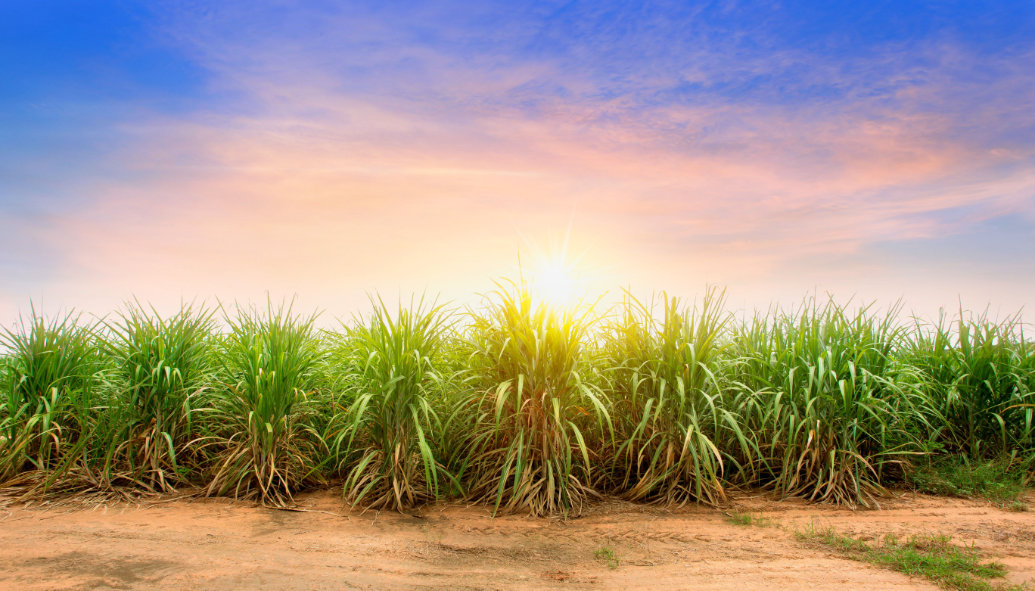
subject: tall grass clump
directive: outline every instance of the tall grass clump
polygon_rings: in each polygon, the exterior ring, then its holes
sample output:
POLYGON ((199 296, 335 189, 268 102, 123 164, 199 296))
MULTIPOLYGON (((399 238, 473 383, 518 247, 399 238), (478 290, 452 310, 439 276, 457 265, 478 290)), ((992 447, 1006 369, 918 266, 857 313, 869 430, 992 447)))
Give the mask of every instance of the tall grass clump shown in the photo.
POLYGON ((819 307, 813 300, 795 312, 758 315, 737 336, 739 386, 752 400, 745 408, 745 429, 755 432, 765 464, 763 477, 783 495, 803 496, 816 501, 870 505, 885 491, 882 481, 886 470, 914 447, 915 424, 923 421, 922 404, 907 370, 896 365, 893 354, 902 337, 895 308, 882 316, 872 314, 867 306, 852 317, 832 300, 819 307))
POLYGON ((952 324, 942 317, 937 324, 928 325, 919 322, 905 359, 922 375, 922 390, 935 414, 931 420, 941 426, 931 436, 951 453, 964 454, 974 460, 1035 449, 1035 380, 1032 344, 1025 341, 1019 318, 1015 316, 1000 322, 993 322, 984 315, 967 317, 961 312, 952 324))
POLYGON ((493 503, 495 509, 527 511, 534 515, 578 514, 591 488, 590 428, 597 434, 609 430, 610 421, 586 346, 590 321, 590 307, 557 309, 544 302, 536 302, 526 283, 498 283, 498 290, 487 298, 485 311, 473 315, 470 335, 472 384, 468 405, 475 413, 467 470, 470 495, 493 503))
POLYGON ((443 330, 447 329, 448 317, 441 306, 426 306, 422 300, 405 309, 401 304, 394 316, 379 298, 368 323, 345 329, 337 344, 347 387, 352 390, 344 428, 337 437, 335 448, 344 447, 350 452, 343 492, 349 502, 376 508, 403 510, 438 498, 451 477, 435 456, 433 438, 441 429, 441 421, 431 404, 443 382, 439 369, 443 330))
POLYGON ((66 475, 81 457, 88 442, 88 421, 101 375, 101 361, 90 327, 81 325, 77 315, 70 313, 47 320, 33 309, 28 318, 21 318, 16 328, 2 330, 0 342, 7 352, 2 359, 3 397, 0 401, 0 482, 7 482, 25 472, 31 472, 41 477, 45 486, 66 475))
POLYGON ((730 316, 723 308, 724 293, 709 288, 699 309, 682 307, 677 298, 662 294, 663 314, 657 318, 654 308, 627 296, 617 316, 607 328, 605 341, 610 379, 611 414, 615 427, 614 476, 616 489, 629 500, 680 503, 695 501, 716 504, 725 498, 723 476, 726 462, 753 456, 751 439, 741 428, 739 416, 727 405, 722 364, 730 316))
POLYGON ((293 315, 291 305, 275 307, 270 302, 265 312, 238 308, 237 318, 226 318, 231 331, 223 340, 220 352, 222 387, 210 398, 213 410, 206 420, 215 437, 209 442, 216 450, 214 475, 207 489, 209 495, 232 495, 237 498, 253 498, 265 505, 284 506, 292 502, 292 493, 315 476, 324 452, 322 439, 311 423, 313 411, 310 399, 316 379, 315 371, 323 353, 313 327, 315 316, 299 317, 293 315))
POLYGON ((191 461, 189 445, 199 437, 194 410, 201 394, 210 383, 214 360, 211 351, 214 327, 213 312, 186 304, 174 315, 163 318, 152 307, 149 311, 136 302, 121 313, 117 321, 110 323, 107 351, 113 363, 115 392, 113 413, 118 426, 107 452, 106 467, 101 476, 108 486, 121 484, 156 492, 174 491, 176 485, 186 483, 194 466, 184 462, 191 461))

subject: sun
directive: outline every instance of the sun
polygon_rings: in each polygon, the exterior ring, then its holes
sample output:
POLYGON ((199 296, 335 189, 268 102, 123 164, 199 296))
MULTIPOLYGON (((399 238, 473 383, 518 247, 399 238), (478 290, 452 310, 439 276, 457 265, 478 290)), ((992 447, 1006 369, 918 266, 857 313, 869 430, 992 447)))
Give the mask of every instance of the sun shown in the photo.
POLYGON ((573 265, 568 263, 562 258, 540 261, 531 271, 530 286, 534 294, 542 301, 557 308, 565 308, 575 303, 578 296, 578 282, 576 273, 573 265))
POLYGON ((529 289, 533 300, 557 310, 567 310, 572 311, 585 305, 589 280, 592 274, 587 274, 587 269, 583 260, 588 252, 582 251, 573 253, 569 247, 571 230, 570 226, 562 239, 556 239, 544 245, 526 237, 525 241, 527 250, 518 250, 518 271, 522 284, 529 289))

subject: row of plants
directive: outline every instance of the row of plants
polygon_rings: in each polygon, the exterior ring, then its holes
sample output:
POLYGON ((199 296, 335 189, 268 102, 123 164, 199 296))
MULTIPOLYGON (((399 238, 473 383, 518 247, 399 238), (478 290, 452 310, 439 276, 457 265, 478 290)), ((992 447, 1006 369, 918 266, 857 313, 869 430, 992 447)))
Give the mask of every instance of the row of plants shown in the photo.
POLYGON ((227 309, 187 305, 167 318, 137 302, 108 319, 88 322, 73 314, 47 319, 33 311, 1 336, 0 491, 10 499, 86 491, 165 492, 185 487, 284 507, 297 490, 342 481, 346 501, 359 506, 403 510, 437 499, 464 498, 535 515, 577 514, 589 498, 607 494, 642 502, 719 504, 731 486, 767 487, 783 495, 866 507, 932 457, 997 458, 1030 473, 1035 465, 1035 357, 1017 316, 998 322, 961 313, 951 321, 902 323, 896 307, 883 313, 811 300, 792 310, 774 310, 741 321, 725 310, 723 292, 711 289, 694 305, 663 294, 648 303, 630 297, 605 312, 590 306, 555 307, 537 300, 526 284, 502 282, 477 310, 455 310, 416 299, 392 309, 376 299, 369 315, 333 330, 317 329, 315 315, 297 314, 290 305, 227 309))

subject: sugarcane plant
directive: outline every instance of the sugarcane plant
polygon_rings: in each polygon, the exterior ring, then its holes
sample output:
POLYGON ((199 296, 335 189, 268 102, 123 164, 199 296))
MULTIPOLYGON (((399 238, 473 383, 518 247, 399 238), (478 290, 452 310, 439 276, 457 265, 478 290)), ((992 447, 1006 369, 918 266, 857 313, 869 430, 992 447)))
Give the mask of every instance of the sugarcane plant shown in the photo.
POLYGON ((737 382, 750 402, 744 412, 745 428, 756 434, 767 466, 761 480, 783 494, 850 505, 873 505, 886 490, 883 483, 885 471, 917 448, 915 425, 921 423, 923 400, 912 379, 893 357, 902 333, 894 307, 881 317, 864 306, 854 316, 832 300, 821 306, 813 299, 796 311, 758 315, 737 336, 739 353, 737 382))
POLYGON ((91 327, 80 322, 80 317, 73 312, 47 319, 32 308, 28 317, 21 318, 15 329, 3 329, 0 340, 7 353, 2 360, 3 397, 0 401, 0 483, 10 483, 28 476, 42 490, 68 475, 78 465, 89 442, 88 425, 96 391, 102 379, 102 364, 91 327))
POLYGON ((468 408, 475 414, 467 470, 470 496, 491 502, 495 510, 523 510, 535 515, 575 515, 581 512, 585 500, 596 493, 592 487, 592 440, 610 432, 610 419, 588 347, 592 308, 573 306, 559 309, 535 298, 525 282, 501 282, 496 292, 487 297, 485 310, 472 316, 470 331, 470 367, 474 377, 468 397, 468 408))
POLYGON ((741 462, 753 456, 755 445, 743 430, 735 410, 727 406, 728 385, 724 381, 723 355, 729 344, 723 339, 731 317, 723 309, 724 292, 710 287, 699 308, 683 308, 677 298, 661 294, 662 312, 659 318, 653 305, 644 305, 628 293, 608 328, 605 341, 616 446, 611 454, 614 465, 611 487, 630 500, 680 504, 692 501, 716 504, 725 499, 724 472, 727 464, 741 462))
POLYGON ((942 316, 936 324, 919 322, 903 356, 921 375, 921 387, 932 413, 931 422, 939 426, 934 435, 949 453, 966 455, 970 460, 986 459, 1018 450, 1029 450, 1035 447, 1035 397, 1032 346, 1025 338, 1019 317, 1011 316, 1000 322, 991 321, 986 315, 968 316, 961 310, 952 323, 942 316))
POLYGON ((108 323, 109 335, 106 350, 113 363, 116 407, 114 437, 107 449, 104 467, 98 476, 98 483, 110 487, 122 485, 154 492, 174 491, 176 486, 189 483, 194 462, 191 446, 200 440, 195 410, 210 382, 213 368, 212 344, 214 327, 213 311, 186 304, 175 314, 164 318, 153 308, 135 302, 128 305, 115 322, 108 323))
POLYGON ((323 478, 318 469, 325 452, 324 440, 311 421, 314 413, 312 397, 317 380, 315 373, 323 353, 314 328, 315 315, 300 317, 293 314, 291 305, 274 306, 271 301, 264 312, 254 309, 238 308, 236 318, 226 317, 231 332, 223 339, 219 353, 221 364, 219 375, 221 383, 209 402, 213 410, 204 417, 212 437, 204 444, 214 455, 212 475, 206 491, 210 495, 231 495, 236 498, 254 498, 264 505, 287 506, 293 502, 293 493, 305 484, 323 478))
POLYGON ((345 475, 344 494, 349 502, 372 508, 388 508, 402 511, 438 498, 443 490, 449 490, 452 477, 435 456, 432 437, 441 430, 441 421, 431 404, 443 382, 440 367, 442 336, 450 321, 441 306, 425 303, 422 297, 405 308, 401 303, 394 313, 377 297, 369 321, 344 330, 337 343, 345 387, 351 391, 343 427, 334 439, 334 447, 349 449, 348 460, 342 471, 345 475))

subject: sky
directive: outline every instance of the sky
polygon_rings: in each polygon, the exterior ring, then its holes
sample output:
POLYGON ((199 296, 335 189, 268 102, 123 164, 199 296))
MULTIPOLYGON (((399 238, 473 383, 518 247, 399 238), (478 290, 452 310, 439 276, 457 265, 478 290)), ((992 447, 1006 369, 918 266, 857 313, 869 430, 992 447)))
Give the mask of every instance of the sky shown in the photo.
POLYGON ((0 323, 7 326, 31 306, 50 313, 71 308, 102 316, 132 297, 172 310, 183 300, 257 302, 297 297, 297 306, 344 318, 365 307, 371 292, 393 299, 424 292, 462 305, 493 289, 493 281, 564 257, 581 294, 666 291, 693 300, 709 285, 725 285, 732 310, 751 310, 827 292, 842 301, 894 303, 925 316, 961 307, 1003 315, 1035 305, 1035 40, 1035 4, 1029 2, 799 2, 248 2, 14 1, 0 3, 0 323))

